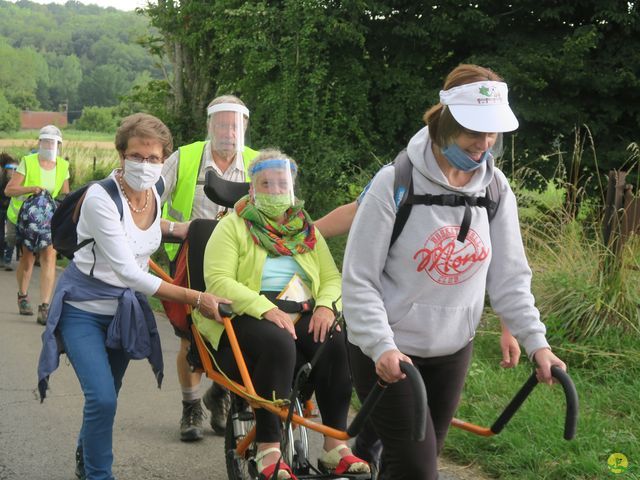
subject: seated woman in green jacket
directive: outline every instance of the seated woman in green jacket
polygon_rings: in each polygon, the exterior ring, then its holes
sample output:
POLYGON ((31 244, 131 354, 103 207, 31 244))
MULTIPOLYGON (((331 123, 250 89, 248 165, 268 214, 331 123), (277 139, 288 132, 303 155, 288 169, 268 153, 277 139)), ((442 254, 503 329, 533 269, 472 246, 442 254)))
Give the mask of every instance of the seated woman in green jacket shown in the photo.
MULTIPOLYGON (((297 171, 295 162, 277 150, 263 150, 249 167, 251 182, 250 193, 235 204, 235 210, 220 221, 208 242, 204 258, 204 276, 207 289, 231 300, 234 313, 233 325, 257 393, 265 398, 288 398, 292 384, 297 355, 309 361, 323 342, 334 319, 332 303, 341 296, 341 278, 325 241, 314 226, 301 201, 294 197, 294 181, 297 171), (294 284, 310 297, 296 300, 313 300, 314 308, 295 319, 278 307, 281 301, 276 298, 282 291, 290 291, 294 284)), ((345 430, 352 387, 349 374, 343 332, 335 332, 313 371, 311 379, 324 424, 340 430, 345 430)), ((257 467, 264 477, 270 478, 280 455, 281 424, 277 416, 263 409, 256 409, 257 467)), ((224 327, 217 322, 195 316, 195 323, 214 348, 213 356, 222 370, 236 381, 240 378, 224 327)), ((339 473, 369 472, 368 464, 353 455, 345 442, 325 436, 323 455, 320 460, 326 467, 339 473)), ((289 467, 281 461, 277 479, 295 478, 289 467)))

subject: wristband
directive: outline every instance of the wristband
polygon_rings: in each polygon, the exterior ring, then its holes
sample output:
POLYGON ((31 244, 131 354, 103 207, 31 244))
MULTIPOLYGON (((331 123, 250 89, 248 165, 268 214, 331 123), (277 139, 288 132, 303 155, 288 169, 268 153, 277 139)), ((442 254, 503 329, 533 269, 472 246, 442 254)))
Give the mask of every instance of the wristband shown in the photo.
POLYGON ((168 231, 170 235, 172 235, 174 231, 175 226, 175 222, 170 222, 169 225, 168 231))

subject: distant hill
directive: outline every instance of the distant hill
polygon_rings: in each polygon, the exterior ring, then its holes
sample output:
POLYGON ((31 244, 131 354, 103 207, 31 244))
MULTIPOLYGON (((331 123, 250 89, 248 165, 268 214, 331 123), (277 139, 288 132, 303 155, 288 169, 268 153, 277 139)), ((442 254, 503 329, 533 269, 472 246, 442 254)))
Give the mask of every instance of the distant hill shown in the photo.
POLYGON ((161 72, 154 64, 155 60, 138 41, 150 34, 148 19, 143 15, 69 1, 64 5, 51 4, 43 5, 24 0, 14 3, 0 0, 0 126, 4 109, 31 109, 56 110, 67 103, 71 120, 77 117, 84 106, 111 106, 117 104, 120 96, 128 93, 134 85, 147 83, 150 79, 161 78, 161 72))

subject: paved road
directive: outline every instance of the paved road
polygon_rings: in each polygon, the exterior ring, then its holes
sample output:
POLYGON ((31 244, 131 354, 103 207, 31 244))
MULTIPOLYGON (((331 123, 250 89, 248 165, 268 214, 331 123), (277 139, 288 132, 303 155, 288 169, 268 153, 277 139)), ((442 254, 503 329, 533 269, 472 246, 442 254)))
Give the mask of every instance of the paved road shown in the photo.
MULTIPOLYGON (((63 355, 59 369, 52 376, 50 393, 42 405, 36 399, 36 366, 41 344, 40 336, 43 328, 35 322, 35 318, 17 315, 15 273, 0 271, 0 460, 0 480, 73 480, 74 457, 76 437, 81 421, 83 398, 79 385, 72 368, 63 355)), ((178 342, 165 317, 158 316, 165 361, 165 377, 162 389, 158 390, 147 361, 133 361, 128 369, 120 395, 114 434, 114 473, 120 480, 193 479, 223 480, 227 478, 223 458, 223 442, 209 428, 203 441, 191 444, 179 441, 178 428, 181 411, 181 397, 174 365, 178 342)), ((38 301, 37 278, 34 278, 31 293, 33 304, 38 301)))
MULTIPOLYGON (((17 314, 15 272, 0 271, 0 449, 0 480, 74 480, 74 456, 77 432, 80 426, 83 401, 81 390, 72 368, 63 355, 59 369, 52 375, 50 392, 44 403, 40 404, 36 396, 36 366, 41 344, 42 327, 35 322, 35 317, 21 316, 17 314)), ((132 361, 126 374, 120 396, 114 432, 114 474, 121 480, 193 479, 222 480, 227 478, 223 457, 223 441, 208 428, 203 441, 190 444, 179 441, 178 428, 181 411, 181 397, 174 366, 178 343, 166 318, 158 314, 158 323, 162 339, 165 364, 165 377, 162 389, 157 389, 149 366, 146 361, 132 361)), ((38 271, 36 267, 30 293, 35 306, 38 301, 38 271)), ((462 480, 452 474, 452 466, 447 464, 441 480, 462 480)))

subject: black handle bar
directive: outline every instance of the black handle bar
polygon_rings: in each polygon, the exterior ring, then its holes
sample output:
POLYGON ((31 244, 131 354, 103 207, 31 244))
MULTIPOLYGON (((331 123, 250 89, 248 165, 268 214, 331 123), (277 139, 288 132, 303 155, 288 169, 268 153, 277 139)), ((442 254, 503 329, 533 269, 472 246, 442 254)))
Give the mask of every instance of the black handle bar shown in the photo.
POLYGON ((232 309, 230 304, 223 303, 219 303, 218 306, 218 311, 221 317, 231 317, 233 313, 232 309))
MULTIPOLYGON (((401 361, 400 366, 401 371, 406 374, 407 378, 412 386, 416 403, 414 413, 414 419, 412 423, 412 439, 416 441, 420 441, 424 440, 426 431, 427 401, 426 389, 423 381, 418 371, 412 364, 401 361)), ((366 420, 380 399, 388 384, 379 378, 364 401, 360 410, 349 426, 346 431, 350 437, 355 437, 362 429, 366 420)))
MULTIPOLYGON (((566 411, 564 431, 564 439, 569 440, 573 439, 576 433, 578 412, 579 404, 577 392, 574 384, 569 375, 557 366, 553 365, 551 369, 552 376, 556 378, 563 388, 566 400, 566 411)), ((500 433, 504 427, 510 420, 538 383, 536 376, 536 372, 534 371, 503 412, 489 429, 495 434, 500 433)))

